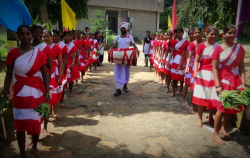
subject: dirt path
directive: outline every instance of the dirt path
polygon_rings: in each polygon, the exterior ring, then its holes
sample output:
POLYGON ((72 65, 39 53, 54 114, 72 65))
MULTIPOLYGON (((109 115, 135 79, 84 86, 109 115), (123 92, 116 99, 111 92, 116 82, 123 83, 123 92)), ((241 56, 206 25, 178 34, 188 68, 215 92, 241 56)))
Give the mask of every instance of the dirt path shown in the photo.
MULTIPOLYGON (((143 63, 144 59, 141 53, 137 67, 132 67, 131 78, 128 86, 130 93, 124 93, 118 97, 114 97, 113 94, 116 88, 113 76, 113 70, 114 64, 107 63, 107 55, 102 67, 98 67, 96 71, 87 75, 83 84, 80 84, 73 89, 74 98, 68 98, 64 101, 67 107, 63 109, 59 108, 58 113, 62 117, 62 121, 55 120, 51 118, 49 124, 48 128, 52 135, 51 137, 46 139, 41 136, 38 148, 42 151, 44 157, 52 158, 56 157, 61 158, 79 157, 94 158, 143 157, 224 157, 236 158, 241 157, 248 157, 250 153, 250 141, 248 137, 235 129, 230 130, 232 140, 227 142, 227 144, 222 146, 216 145, 211 139, 211 132, 204 127, 200 128, 195 126, 197 115, 189 115, 186 109, 181 107, 180 103, 181 99, 180 94, 173 98, 164 93, 165 87, 159 84, 153 72, 149 72, 149 68, 145 68, 143 63)), ((0 157, 18 157, 18 146, 14 136, 13 130, 11 125, 8 131, 9 139, 5 141, 0 141, 0 157)), ((28 157, 34 157, 28 146, 27 151, 28 157)), ((204 114, 204 121, 205 123, 207 114, 204 114)))

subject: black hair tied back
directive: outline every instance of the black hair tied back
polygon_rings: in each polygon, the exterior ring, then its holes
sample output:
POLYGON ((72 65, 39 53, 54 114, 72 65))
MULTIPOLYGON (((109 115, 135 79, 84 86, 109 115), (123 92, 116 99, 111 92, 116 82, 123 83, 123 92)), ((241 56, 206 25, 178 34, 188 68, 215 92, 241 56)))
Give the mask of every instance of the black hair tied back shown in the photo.
POLYGON ((184 32, 183 28, 177 28, 177 29, 176 33, 177 32, 179 31, 184 32))
POLYGON ((194 30, 199 30, 197 31, 202 32, 202 28, 200 27, 195 27, 194 30))
POLYGON ((32 35, 32 28, 31 30, 30 26, 26 25, 20 25, 17 30, 17 33, 18 35, 23 28, 27 28, 31 33, 32 35))
POLYGON ((52 30, 53 34, 58 34, 56 35, 61 36, 61 34, 59 30, 52 30))
POLYGON ((228 25, 224 28, 223 33, 225 34, 230 30, 237 27, 234 26, 236 25, 231 24, 229 25, 228 25))
POLYGON ((44 33, 49 33, 50 35, 51 36, 52 36, 52 32, 49 30, 47 29, 42 32, 44 33))
POLYGON ((216 30, 218 34, 218 29, 215 27, 213 26, 211 27, 207 30, 207 34, 209 34, 212 30, 216 30))
POLYGON ((33 27, 31 28, 33 32, 34 31, 37 29, 41 29, 43 33, 43 29, 42 25, 37 24, 35 24, 31 26, 33 27))
POLYGON ((63 33, 63 37, 67 35, 67 34, 70 35, 70 31, 66 31, 63 33))

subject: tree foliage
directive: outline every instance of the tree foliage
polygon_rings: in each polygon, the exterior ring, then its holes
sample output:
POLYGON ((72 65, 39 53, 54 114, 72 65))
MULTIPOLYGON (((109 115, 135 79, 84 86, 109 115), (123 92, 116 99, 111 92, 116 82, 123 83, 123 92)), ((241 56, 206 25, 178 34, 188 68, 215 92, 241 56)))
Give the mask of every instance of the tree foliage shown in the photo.
POLYGON ((94 18, 89 19, 91 20, 91 25, 92 23, 91 29, 93 32, 100 31, 104 31, 106 28, 106 22, 104 20, 104 15, 102 11, 100 10, 95 10, 94 14, 93 14, 95 18, 94 18))
POLYGON ((177 12, 178 10, 178 22, 179 26, 186 27, 194 26, 194 23, 196 27, 198 25, 198 18, 202 19, 205 26, 211 25, 218 21, 222 24, 225 25, 229 24, 234 23, 233 19, 235 19, 236 12, 237 8, 237 0, 215 0, 217 1, 211 0, 186 0, 183 6, 179 6, 177 12))
MULTIPOLYGON (((46 5, 47 7, 49 18, 53 24, 57 22, 62 19, 61 8, 61 0, 24 0, 24 2, 27 7, 28 8, 33 20, 35 20, 40 23, 41 23, 41 15, 40 6, 42 5, 46 5)), ((84 19, 88 18, 88 11, 87 4, 89 0, 65 0, 70 7, 75 13, 76 15, 76 19, 84 19)))

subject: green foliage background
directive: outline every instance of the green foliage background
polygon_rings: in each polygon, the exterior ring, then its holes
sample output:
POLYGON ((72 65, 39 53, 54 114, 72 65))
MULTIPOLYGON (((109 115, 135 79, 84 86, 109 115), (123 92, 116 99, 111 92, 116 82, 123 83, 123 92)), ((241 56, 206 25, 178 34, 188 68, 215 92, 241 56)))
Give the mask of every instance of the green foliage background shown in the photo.
MULTIPOLYGON (((50 21, 51 19, 52 24, 54 24, 60 20, 62 19, 61 10, 61 0, 24 0, 24 2, 28 9, 31 15, 33 20, 37 22, 35 23, 41 23, 41 15, 40 6, 43 5, 47 5, 47 8, 50 21)), ((76 19, 87 19, 88 17, 88 11, 87 4, 89 0, 65 0, 67 3, 75 13, 76 15, 76 19)))

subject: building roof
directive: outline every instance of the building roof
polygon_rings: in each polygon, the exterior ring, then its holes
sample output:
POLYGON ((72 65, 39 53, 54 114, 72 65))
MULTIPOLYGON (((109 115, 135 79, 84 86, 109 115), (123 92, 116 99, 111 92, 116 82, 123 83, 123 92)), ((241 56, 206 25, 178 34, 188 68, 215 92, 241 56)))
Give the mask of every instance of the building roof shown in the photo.
POLYGON ((126 9, 143 10, 150 11, 163 12, 164 10, 164 1, 162 0, 126 0, 92 0, 88 2, 88 5, 97 6, 107 7, 109 8, 126 9))

